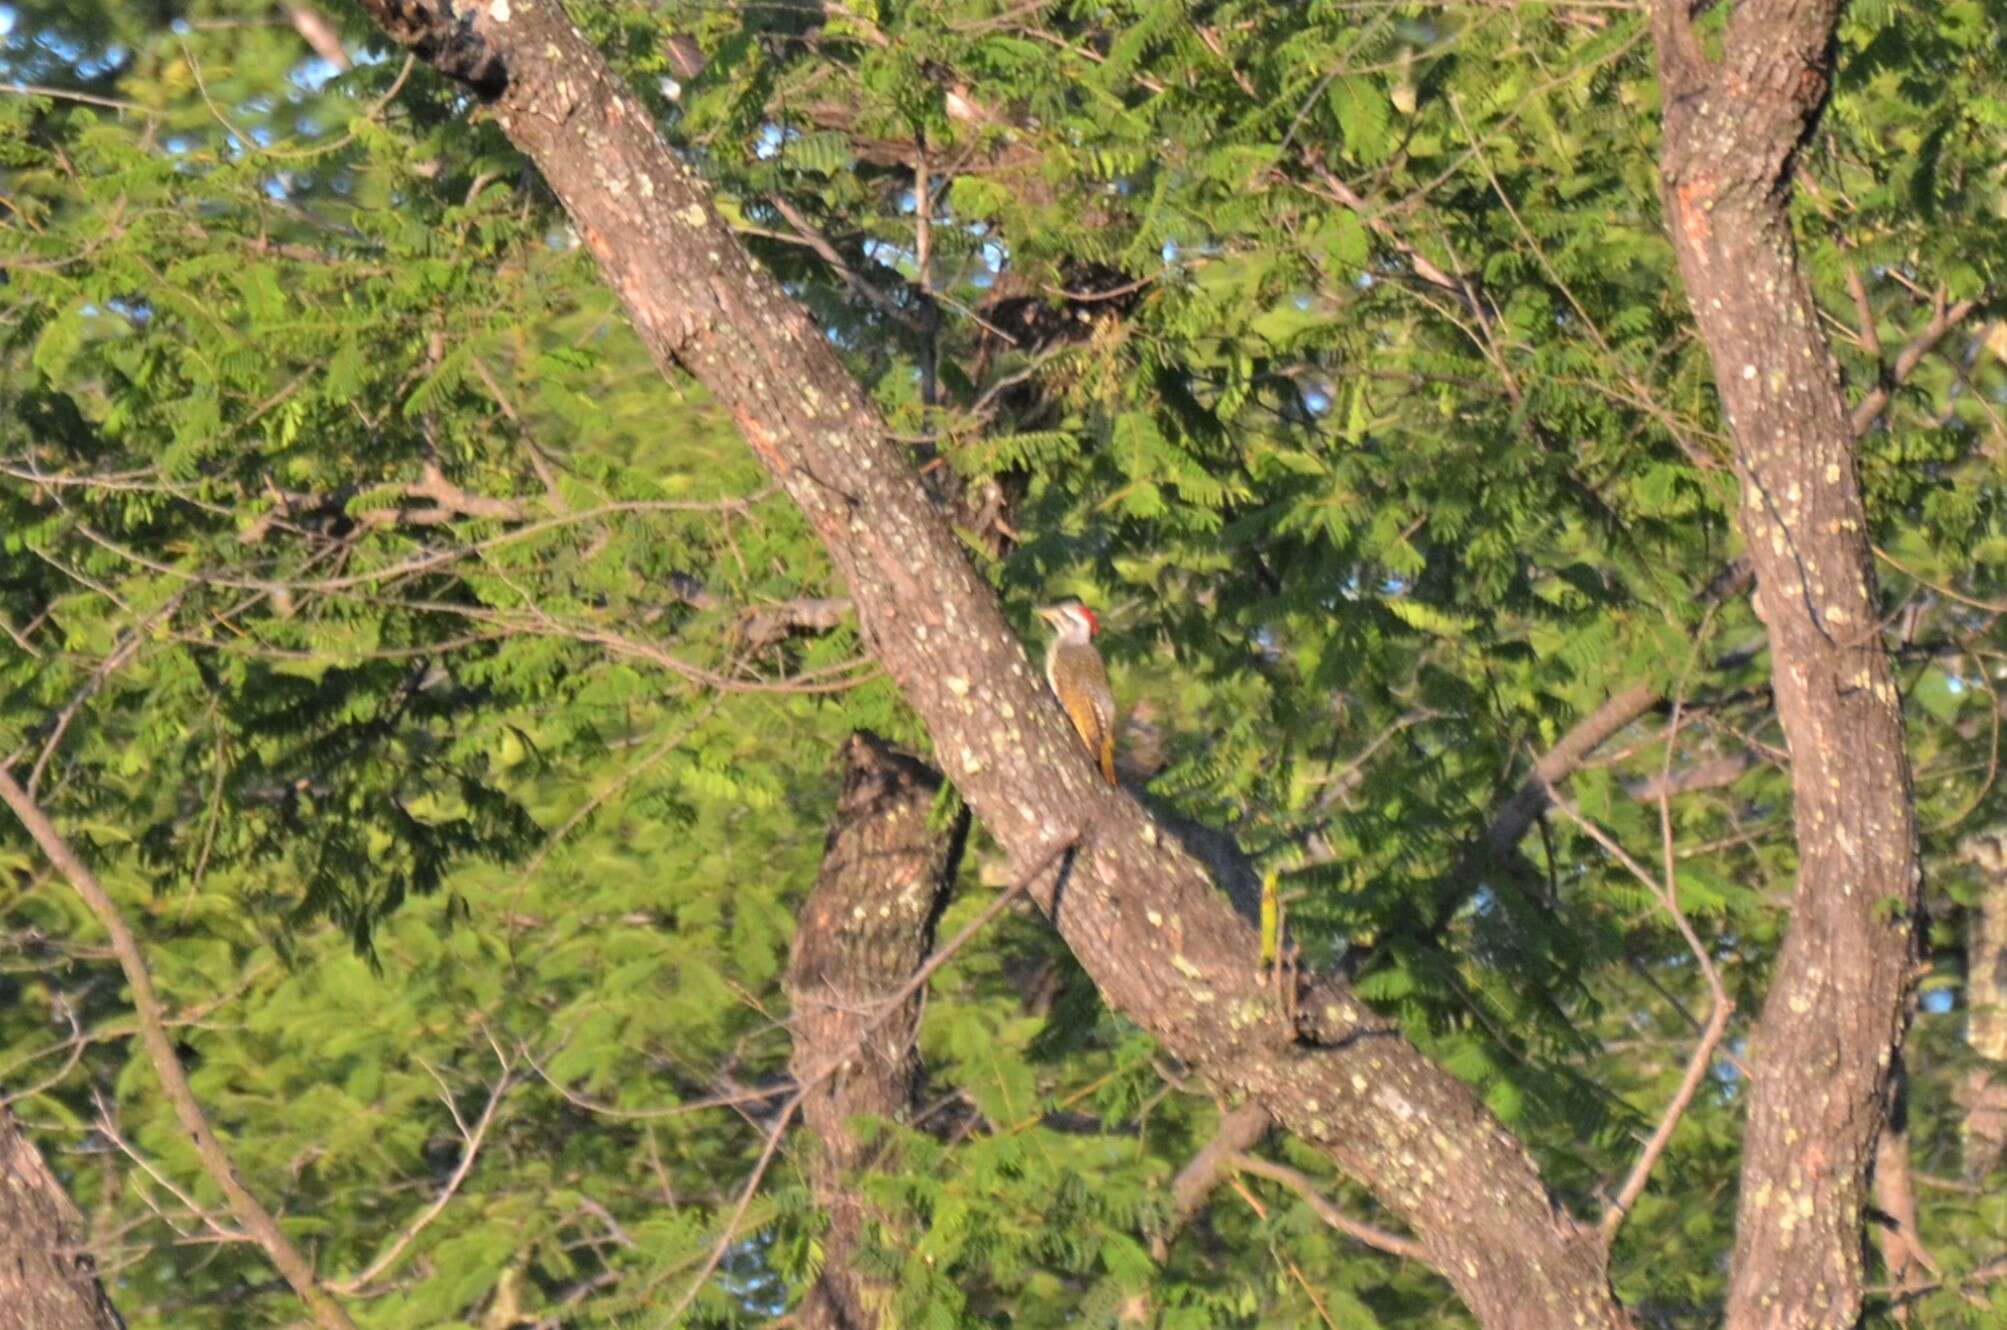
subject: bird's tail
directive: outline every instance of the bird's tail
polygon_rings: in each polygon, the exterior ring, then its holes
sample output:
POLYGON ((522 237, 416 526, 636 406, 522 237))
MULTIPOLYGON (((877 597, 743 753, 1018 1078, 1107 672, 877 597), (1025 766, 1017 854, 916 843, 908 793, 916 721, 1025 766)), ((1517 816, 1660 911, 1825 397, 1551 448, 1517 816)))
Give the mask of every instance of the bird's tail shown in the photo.
POLYGON ((1114 761, 1114 738, 1112 730, 1103 734, 1100 745, 1099 760, 1101 771, 1110 787, 1118 785, 1114 761))

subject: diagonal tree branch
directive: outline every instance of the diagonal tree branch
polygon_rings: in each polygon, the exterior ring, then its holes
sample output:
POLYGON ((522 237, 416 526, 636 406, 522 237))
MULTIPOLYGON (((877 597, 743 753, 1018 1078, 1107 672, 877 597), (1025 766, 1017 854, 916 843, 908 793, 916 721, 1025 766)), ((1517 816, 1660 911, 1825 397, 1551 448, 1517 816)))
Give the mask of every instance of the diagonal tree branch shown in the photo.
POLYGON ((1232 1157, 1231 1163, 1235 1169, 1278 1182, 1298 1194, 1327 1226, 1364 1245, 1397 1257, 1426 1264, 1430 1257, 1421 1244, 1344 1214, 1317 1186, 1315 1181, 1295 1168, 1242 1152, 1232 1157))
MULTIPOLYGON (((1946 305, 1944 294, 1940 292, 1930 321, 1900 351, 1893 366, 1886 368, 1883 378, 1854 408, 1849 421, 1851 432, 1857 437, 1867 433, 1889 402, 1895 389, 1908 381, 1918 364, 1943 338, 1979 307, 1980 301, 1965 299, 1946 305)), ((1879 342, 1874 347, 1879 353, 1879 342)))
POLYGON ((222 1192, 239 1223, 263 1249, 323 1330, 354 1330, 353 1324, 340 1306, 318 1282, 310 1264, 279 1227, 277 1221, 241 1180, 193 1091, 165 1026, 163 1009, 139 944, 111 897, 5 765, 0 765, 0 801, 8 806, 57 870, 66 878, 104 928, 130 989, 142 1042, 167 1097, 206 1172, 222 1192))
POLYGON ((456 11, 420 0, 363 0, 381 27, 440 71, 489 101, 501 128, 540 169, 660 364, 687 366, 731 412, 757 457, 793 498, 850 587, 864 638, 930 733, 945 770, 1018 871, 1029 872, 1049 846, 1094 829, 1062 891, 1052 864, 1029 887, 1112 1007, 1131 1017, 1224 1093, 1253 1098, 1372 1191, 1415 1235, 1481 1321, 1491 1327, 1629 1325, 1610 1291, 1603 1253, 1548 1191, 1527 1151, 1471 1093, 1339 985, 1297 1017, 1258 971, 1258 941, 1196 864, 1128 797, 1101 784, 990 592, 828 340, 747 253, 710 203, 708 187, 555 4, 497 1, 456 11))
POLYGON ((433 1199, 366 1268, 346 1280, 328 1285, 332 1291, 348 1297, 366 1293, 372 1283, 396 1265, 406 1249, 440 1216, 471 1172, 506 1094, 518 1082, 514 1069, 499 1049, 495 1050, 501 1073, 491 1086, 481 1113, 472 1124, 465 1123, 442 1079, 440 1093, 462 1136, 460 1160, 433 1199))
POLYGON ((1223 1110, 1214 1135, 1199 1149, 1173 1179, 1171 1191, 1171 1215, 1165 1231, 1152 1237, 1153 1257, 1161 1262, 1166 1257, 1171 1240, 1195 1218, 1212 1192, 1234 1169, 1236 1158, 1256 1146, 1272 1127, 1271 1115, 1258 1104, 1248 1103, 1223 1110))

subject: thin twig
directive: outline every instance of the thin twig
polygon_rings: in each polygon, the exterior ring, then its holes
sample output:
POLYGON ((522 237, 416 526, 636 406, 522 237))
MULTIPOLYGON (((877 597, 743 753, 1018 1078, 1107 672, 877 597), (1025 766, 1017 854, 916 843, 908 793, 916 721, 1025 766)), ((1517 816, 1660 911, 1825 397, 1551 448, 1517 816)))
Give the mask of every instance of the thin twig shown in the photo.
POLYGON ((1947 305, 1941 288, 1934 300, 1934 313, 1929 323, 1902 348, 1893 366, 1855 408, 1850 420, 1851 432, 1857 439, 1868 432, 1890 400, 1895 389, 1908 381, 1917 366, 1941 339, 1977 308, 1981 301, 1969 298, 1947 305))
POLYGON ((81 709, 132 656, 159 622, 172 616, 188 593, 184 586, 143 621, 128 630, 114 648, 98 665, 62 708, 29 774, 25 794, 30 800, 35 797, 46 767, 55 755, 68 728, 81 709))
POLYGON ((101 107, 114 110, 158 117, 162 112, 134 102, 66 89, 17 81, 0 82, 0 93, 45 98, 101 107))
POLYGON ((1581 815, 1567 800, 1556 796, 1553 806, 1594 840, 1661 900, 1695 958, 1710 989, 1712 1004, 1709 1016, 1690 1058, 1683 1079, 1599 1225, 1599 1234, 1606 1249, 1648 1182, 1651 1173, 1712 1065, 1713 1055, 1723 1037, 1735 1005, 1723 987, 1715 965, 1679 905, 1671 881, 1659 881, 1601 829, 1581 815))
MULTIPOLYGON (((115 1126, 110 1106, 96 1091, 92 1094, 99 1115, 93 1129, 159 1186, 177 1200, 188 1212, 220 1240, 227 1242, 253 1241, 248 1234, 227 1228, 184 1190, 157 1169, 115 1126)), ((149 1203, 149 1207, 179 1238, 186 1239, 192 1236, 157 1206, 149 1203)))
POLYGON ((353 1277, 327 1286, 333 1292, 347 1296, 357 1295, 395 1264, 405 1250, 442 1212, 470 1173, 505 1095, 515 1083, 514 1070, 498 1049, 496 1055, 501 1066, 501 1075, 491 1088, 484 1109, 471 1127, 462 1120, 449 1089, 442 1087, 441 1096, 453 1117, 463 1139, 461 1156, 454 1170, 431 1203, 374 1262, 353 1277))
POLYGON ((1365 1245, 1398 1258, 1431 1265, 1427 1250, 1421 1243, 1345 1215, 1303 1172, 1282 1164, 1243 1153, 1234 1155, 1233 1165, 1242 1171, 1280 1183, 1298 1194, 1327 1226, 1365 1245))

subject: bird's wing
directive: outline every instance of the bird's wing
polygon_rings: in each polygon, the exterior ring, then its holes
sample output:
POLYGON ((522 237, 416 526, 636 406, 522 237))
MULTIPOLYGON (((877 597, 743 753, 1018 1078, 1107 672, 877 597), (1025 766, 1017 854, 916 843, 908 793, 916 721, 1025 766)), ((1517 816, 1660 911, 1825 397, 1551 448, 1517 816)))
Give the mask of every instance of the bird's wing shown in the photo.
POLYGON ((1097 655, 1089 655, 1082 663, 1082 672, 1090 686, 1083 689, 1077 704, 1079 711, 1072 713, 1073 721, 1110 786, 1117 785, 1114 762, 1115 722, 1113 695, 1104 666, 1097 655))
POLYGON ((1098 760, 1105 743, 1112 743, 1112 730, 1102 721, 1102 708, 1089 690, 1083 689, 1061 697, 1061 701, 1077 731, 1093 756, 1098 760))

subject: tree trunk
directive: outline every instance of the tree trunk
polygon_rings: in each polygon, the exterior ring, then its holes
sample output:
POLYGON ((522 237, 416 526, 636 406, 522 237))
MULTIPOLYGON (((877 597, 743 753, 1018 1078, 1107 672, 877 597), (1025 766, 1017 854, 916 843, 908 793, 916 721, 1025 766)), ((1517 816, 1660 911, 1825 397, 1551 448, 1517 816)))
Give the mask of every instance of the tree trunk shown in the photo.
POLYGON ((1974 864, 1982 878, 1980 896, 1966 915, 1967 1044, 1981 1060, 1955 1092, 1962 1113, 1961 1148, 1964 1175, 1975 1182, 1993 1172, 2007 1155, 2007 830, 1996 829, 1967 838, 1961 846, 1963 856, 1974 864))
POLYGON ((1748 0, 1729 17, 1718 64, 1703 55, 1684 0, 1659 0, 1655 24, 1664 112, 1661 171, 1668 225, 1733 437, 1741 530, 1757 576, 1757 609, 1767 625, 1777 710, 1791 753, 1799 869, 1790 928, 1751 1042, 1749 1103, 1727 1324, 1734 1329, 1846 1330, 1861 1313, 1865 1186, 1909 1007, 1920 874, 1903 721, 1881 632, 1849 414, 1811 292, 1800 271, 1787 208, 1793 157, 1814 123, 1829 87, 1839 0, 1748 0))
POLYGON ((965 811, 949 827, 931 828, 928 819, 942 778, 925 764, 868 734, 857 733, 844 745, 845 778, 817 882, 802 911, 785 984, 790 1001, 793 1075, 809 1088, 801 1104, 803 1123, 816 1140, 807 1166, 812 1188, 829 1219, 822 1273, 808 1292, 796 1320, 806 1330, 875 1330, 890 1296, 889 1283, 861 1269, 857 1258, 871 1210, 858 1183, 859 1174, 890 1162, 852 1123, 859 1115, 902 1120, 910 1109, 920 1070, 915 1048, 923 994, 912 992, 892 1014, 880 1009, 907 986, 931 950, 936 921, 949 896, 969 824, 965 811), (856 1051, 837 1069, 826 1065, 833 1052, 855 1047, 856 1051))
POLYGON ((38 1149, 22 1135, 11 1113, 0 1106, 0 1330, 122 1330, 124 1323, 106 1296, 85 1245, 85 1224, 68 1195, 49 1171, 38 1149))
POLYGON ((1629 1326, 1610 1290, 1603 1246, 1552 1198, 1528 1152, 1464 1086, 1336 983, 1296 1020, 1259 967, 1259 942, 1206 875, 1134 801, 1103 784, 985 583, 827 339, 748 254, 709 201, 709 188, 554 3, 492 3, 451 11, 437 0, 363 0, 390 36, 487 101, 507 136, 539 167, 660 365, 686 367, 730 410, 756 456, 800 508, 851 589, 865 640, 928 730, 941 763, 1113 1008, 1132 1018, 1229 1099, 1253 1098, 1369 1188, 1409 1227, 1478 1319, 1495 1330, 1629 1326))

